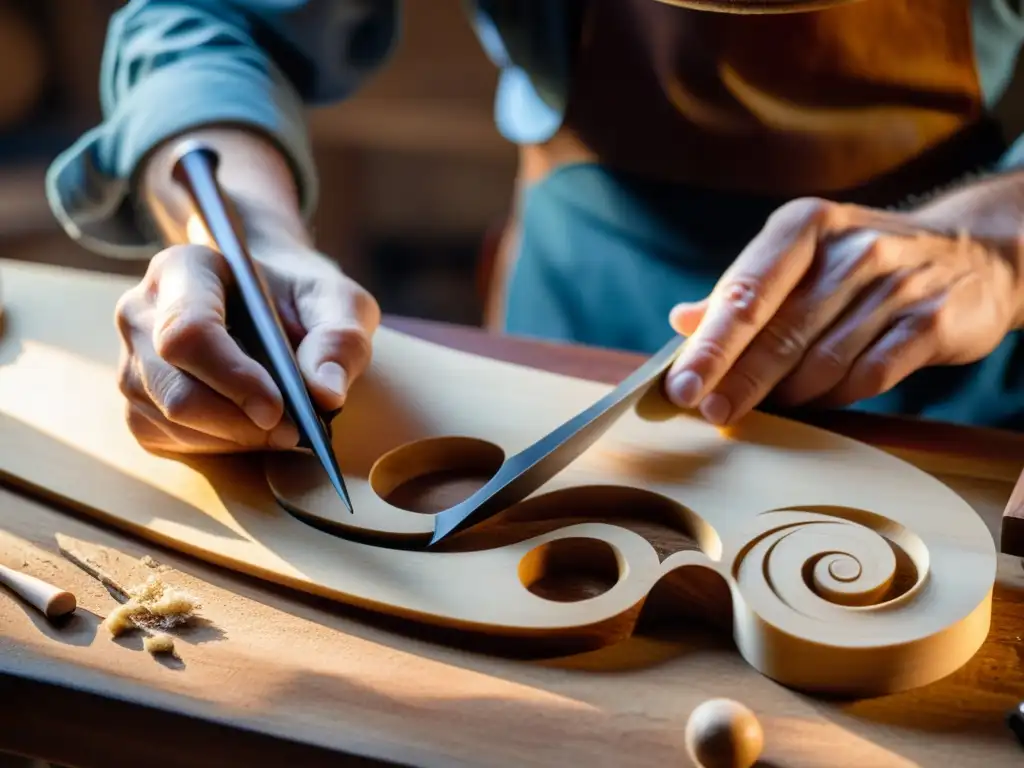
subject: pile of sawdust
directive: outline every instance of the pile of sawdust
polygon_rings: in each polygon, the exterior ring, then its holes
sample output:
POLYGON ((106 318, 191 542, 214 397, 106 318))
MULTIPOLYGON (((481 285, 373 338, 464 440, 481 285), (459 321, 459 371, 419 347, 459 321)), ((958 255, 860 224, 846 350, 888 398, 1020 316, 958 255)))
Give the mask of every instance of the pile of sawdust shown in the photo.
POLYGON ((173 638, 166 634, 158 633, 158 634, 146 636, 143 640, 144 649, 152 655, 163 654, 174 654, 174 643, 173 638))
POLYGON ((125 590, 129 600, 112 611, 105 622, 112 635, 116 637, 135 627, 150 629, 166 630, 186 623, 192 619, 200 605, 196 598, 169 585, 154 574, 144 584, 125 590))

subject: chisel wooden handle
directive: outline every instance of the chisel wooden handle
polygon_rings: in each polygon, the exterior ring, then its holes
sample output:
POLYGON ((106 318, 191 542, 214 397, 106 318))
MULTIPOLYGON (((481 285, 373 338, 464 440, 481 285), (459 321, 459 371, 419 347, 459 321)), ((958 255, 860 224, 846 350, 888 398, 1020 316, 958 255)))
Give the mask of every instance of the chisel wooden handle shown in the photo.
POLYGON ((77 600, 73 594, 34 577, 0 565, 0 583, 7 587, 29 604, 37 609, 50 619, 54 619, 69 614, 77 608, 77 600))

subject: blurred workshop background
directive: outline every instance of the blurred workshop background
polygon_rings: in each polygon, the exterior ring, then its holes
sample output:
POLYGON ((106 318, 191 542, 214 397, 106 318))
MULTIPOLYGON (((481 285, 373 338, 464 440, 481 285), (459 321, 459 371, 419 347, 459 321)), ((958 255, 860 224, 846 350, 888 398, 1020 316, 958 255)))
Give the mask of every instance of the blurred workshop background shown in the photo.
MULTIPOLYGON (((320 247, 377 296, 385 312, 478 325, 484 316, 490 265, 513 194, 516 149, 498 135, 491 118, 496 72, 479 47, 460 0, 406 3, 402 44, 390 64, 347 104, 313 111, 309 116, 324 187, 316 227, 320 247)), ((98 120, 98 68, 109 15, 123 3, 113 0, 0 0, 0 153, 0 234, 1 256, 141 275, 145 264, 107 260, 76 247, 57 227, 44 198, 43 179, 49 160, 98 120)), ((1011 131, 1024 126, 1024 90, 1019 76, 1000 108, 1011 131)))
MULTIPOLYGON (((387 68, 348 104, 311 111, 310 124, 322 179, 322 198, 315 226, 320 248, 343 263, 345 270, 377 296, 385 312, 478 325, 484 310, 489 265, 511 198, 516 159, 514 147, 499 136, 491 118, 497 72, 481 50, 459 0, 434 0, 406 4, 402 46, 387 68)), ((74 245, 57 226, 46 203, 43 184, 45 169, 53 157, 99 120, 98 70, 109 15, 123 4, 116 0, 0 0, 0 183, 0 256, 106 271, 141 275, 146 265, 101 258, 74 245)))

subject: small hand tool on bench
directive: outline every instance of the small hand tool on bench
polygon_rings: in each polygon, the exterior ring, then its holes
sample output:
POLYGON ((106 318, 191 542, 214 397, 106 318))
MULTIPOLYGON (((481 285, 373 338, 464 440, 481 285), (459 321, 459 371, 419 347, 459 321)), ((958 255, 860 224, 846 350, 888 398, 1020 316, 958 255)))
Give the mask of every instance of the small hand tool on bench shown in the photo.
POLYGON ((0 566, 0 583, 16 594, 51 620, 58 619, 74 612, 77 607, 77 600, 73 594, 35 577, 4 566, 0 566))
POLYGON ((229 330, 246 352, 263 365, 272 376, 283 395, 287 412, 299 431, 301 447, 309 448, 317 457, 349 512, 353 512, 352 504, 332 447, 329 416, 319 412, 313 402, 298 365, 295 355, 272 298, 254 260, 244 244, 245 239, 229 212, 229 205, 217 179, 218 155, 213 149, 193 140, 182 145, 172 171, 173 178, 188 193, 203 224, 228 264, 234 278, 237 294, 234 311, 228 313, 229 330))
POLYGON ((454 532, 483 521, 524 499, 576 459, 613 425, 618 418, 643 397, 652 385, 659 381, 675 359, 686 338, 676 336, 668 342, 647 361, 600 400, 530 446, 505 461, 490 481, 466 500, 436 515, 431 546, 454 532))

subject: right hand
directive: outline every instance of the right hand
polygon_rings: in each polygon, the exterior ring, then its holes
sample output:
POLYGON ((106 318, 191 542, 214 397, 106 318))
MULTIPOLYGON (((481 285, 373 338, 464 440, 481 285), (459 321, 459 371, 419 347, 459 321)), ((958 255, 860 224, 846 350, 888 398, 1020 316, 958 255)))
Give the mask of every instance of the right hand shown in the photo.
MULTIPOLYGON (((128 401, 127 418, 130 429, 141 445, 149 451, 188 453, 215 453, 292 448, 298 443, 297 429, 284 414, 283 397, 271 376, 259 363, 247 356, 229 334, 225 324, 225 298, 231 287, 231 273, 222 255, 202 245, 181 245, 168 248, 154 257, 142 282, 127 292, 118 303, 116 317, 123 348, 118 383, 128 401)), ((301 371, 315 403, 326 412, 341 408, 349 385, 369 366, 372 337, 380 321, 380 310, 374 298, 323 255, 299 247, 290 253, 259 261, 261 269, 296 352, 301 371)))

